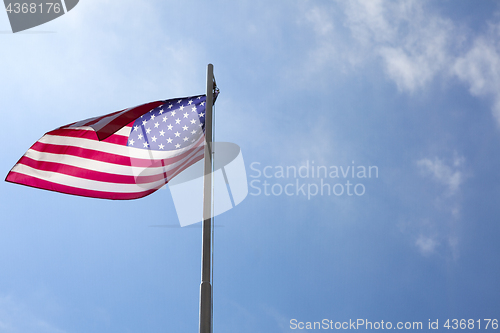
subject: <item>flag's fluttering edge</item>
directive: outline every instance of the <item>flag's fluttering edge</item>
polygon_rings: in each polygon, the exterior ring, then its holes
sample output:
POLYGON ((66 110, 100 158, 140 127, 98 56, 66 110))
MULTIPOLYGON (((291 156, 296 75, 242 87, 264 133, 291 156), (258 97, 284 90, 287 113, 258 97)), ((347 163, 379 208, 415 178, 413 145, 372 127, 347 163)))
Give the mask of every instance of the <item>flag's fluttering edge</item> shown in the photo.
POLYGON ((81 121, 64 126, 47 133, 30 148, 7 175, 6 181, 58 192, 89 197, 120 200, 141 198, 156 191, 183 170, 203 158, 204 152, 205 103, 206 95, 152 102, 102 116, 81 121))

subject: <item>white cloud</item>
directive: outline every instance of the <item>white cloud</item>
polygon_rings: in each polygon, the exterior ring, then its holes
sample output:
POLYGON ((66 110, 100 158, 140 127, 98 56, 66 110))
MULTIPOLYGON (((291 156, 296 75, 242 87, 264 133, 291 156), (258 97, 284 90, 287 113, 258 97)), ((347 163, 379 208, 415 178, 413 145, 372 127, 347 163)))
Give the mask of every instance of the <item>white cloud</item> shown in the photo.
POLYGON ((304 13, 307 21, 311 23, 316 33, 322 36, 328 36, 333 32, 334 28, 333 22, 332 22, 328 13, 322 10, 318 7, 313 7, 304 13))
POLYGON ((415 243, 415 244, 423 255, 429 255, 434 253, 439 243, 437 241, 434 237, 430 236, 420 235, 417 239, 415 243))
POLYGON ((417 164, 421 169, 424 173, 429 174, 438 182, 448 187, 448 193, 452 195, 458 192, 459 188, 463 181, 463 173, 460 169, 464 162, 464 158, 462 157, 455 156, 452 165, 448 165, 442 160, 437 157, 433 159, 425 158, 418 161, 417 160, 417 164))
POLYGON ((457 78, 468 86, 471 95, 492 98, 492 113, 500 126, 500 42, 500 23, 491 24, 487 33, 475 33, 462 26, 462 22, 455 22, 432 10, 431 2, 414 0, 401 2, 382 0, 365 1, 359 0, 337 2, 335 5, 320 5, 309 2, 310 8, 303 14, 316 36, 316 47, 308 53, 308 72, 313 68, 316 73, 333 64, 344 73, 347 68, 361 68, 375 61, 382 65, 388 79, 395 83, 399 91, 409 93, 424 89, 438 77, 448 80, 457 78), (342 15, 334 21, 330 6, 340 9, 342 15), (350 38, 346 38, 338 32, 346 28, 350 38))
POLYGON ((456 60, 453 66, 453 71, 458 77, 461 80, 468 84, 470 93, 475 96, 491 96, 493 100, 492 112, 499 125, 500 123, 500 46, 497 41, 499 36, 497 32, 500 28, 500 24, 491 28, 491 32, 486 36, 480 36, 476 38, 470 50, 456 60))
POLYGON ((345 3, 345 13, 347 18, 346 22, 346 26, 351 30, 353 37, 363 44, 370 46, 374 43, 381 43, 388 42, 394 39, 396 32, 395 27, 387 21, 388 10, 389 8, 384 0, 364 1, 358 1, 349 1, 345 3))
MULTIPOLYGON (((339 47, 342 44, 337 41, 338 34, 335 28, 335 23, 332 17, 333 13, 327 8, 313 5, 306 0, 298 10, 300 14, 297 23, 302 29, 310 27, 314 32, 307 38, 313 40, 316 45, 306 51, 308 59, 301 63, 302 70, 307 77, 320 71, 327 67, 331 66, 332 62, 339 63, 335 60, 339 55, 339 47)), ((307 82, 302 83, 307 85, 307 82)))
POLYGON ((437 157, 420 159, 416 163, 423 175, 430 178, 444 189, 438 190, 438 194, 433 198, 435 209, 432 219, 427 218, 416 222, 410 223, 411 230, 402 230, 403 232, 408 231, 414 240, 414 243, 422 255, 428 256, 432 254, 443 254, 442 251, 447 251, 455 261, 459 256, 459 245, 460 213, 461 209, 460 196, 461 188, 466 177, 464 170, 465 158, 455 152, 453 158, 447 159, 437 157))
POLYGON ((347 25, 351 31, 354 38, 367 47, 372 49, 374 54, 382 59, 387 76, 394 81, 400 91, 413 92, 423 87, 447 66, 448 51, 453 25, 450 21, 426 11, 425 3, 420 1, 407 1, 399 3, 378 0, 376 1, 350 1, 346 7, 347 25))

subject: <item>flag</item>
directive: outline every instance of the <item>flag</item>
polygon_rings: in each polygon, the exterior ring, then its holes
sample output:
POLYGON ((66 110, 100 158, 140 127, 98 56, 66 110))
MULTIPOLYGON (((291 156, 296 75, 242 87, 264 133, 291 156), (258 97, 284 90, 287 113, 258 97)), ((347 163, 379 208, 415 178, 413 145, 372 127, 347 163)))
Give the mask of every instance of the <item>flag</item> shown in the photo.
POLYGON ((205 103, 206 95, 195 96, 148 103, 102 116, 88 119, 63 126, 47 133, 30 148, 11 170, 7 176, 5 181, 63 193, 88 197, 118 200, 137 199, 153 193, 182 171, 203 158, 204 154, 205 103))

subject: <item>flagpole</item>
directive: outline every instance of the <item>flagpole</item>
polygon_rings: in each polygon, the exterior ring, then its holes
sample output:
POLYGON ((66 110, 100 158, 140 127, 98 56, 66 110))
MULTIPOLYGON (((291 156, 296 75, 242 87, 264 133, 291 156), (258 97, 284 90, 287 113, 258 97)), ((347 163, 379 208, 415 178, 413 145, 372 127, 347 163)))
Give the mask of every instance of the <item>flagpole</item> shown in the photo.
POLYGON ((212 333, 212 305, 211 270, 211 244, 212 210, 212 200, 211 196, 212 190, 212 156, 211 152, 213 131, 212 126, 212 112, 214 87, 213 72, 213 65, 209 64, 207 70, 206 104, 205 117, 205 133, 206 143, 204 155, 204 186, 203 209, 202 236, 202 276, 200 290, 200 324, 199 322, 200 333, 212 333))

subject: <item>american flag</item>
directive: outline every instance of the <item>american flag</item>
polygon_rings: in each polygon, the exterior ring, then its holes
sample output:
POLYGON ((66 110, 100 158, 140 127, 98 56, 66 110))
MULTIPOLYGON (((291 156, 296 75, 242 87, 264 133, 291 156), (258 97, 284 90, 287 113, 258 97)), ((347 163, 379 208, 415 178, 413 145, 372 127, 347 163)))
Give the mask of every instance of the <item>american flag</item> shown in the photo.
POLYGON ((6 181, 58 192, 89 197, 119 200, 134 199, 143 197, 153 193, 182 171, 203 158, 204 150, 205 106, 206 95, 200 95, 191 97, 152 102, 102 116, 81 121, 64 126, 47 133, 30 148, 7 175, 6 181))

